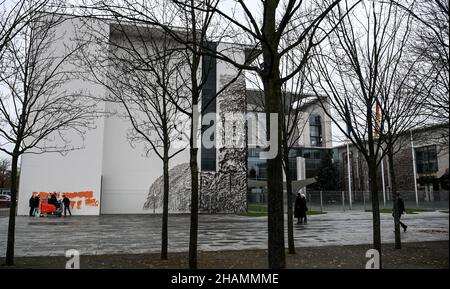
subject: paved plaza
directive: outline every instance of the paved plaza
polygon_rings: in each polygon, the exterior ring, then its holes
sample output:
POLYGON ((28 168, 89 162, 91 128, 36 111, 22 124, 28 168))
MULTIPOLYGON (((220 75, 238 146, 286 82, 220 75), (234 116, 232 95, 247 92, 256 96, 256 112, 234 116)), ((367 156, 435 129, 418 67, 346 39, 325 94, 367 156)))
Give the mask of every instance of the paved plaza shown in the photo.
MULTIPOLYGON (((151 253, 160 251, 160 239, 161 215, 103 215, 99 217, 78 216, 62 218, 51 217, 35 218, 21 216, 17 217, 15 256, 63 256, 67 249, 78 249, 82 255, 151 253)), ((297 247, 368 244, 372 243, 372 224, 371 213, 365 212, 348 211, 309 216, 309 224, 295 225, 295 243, 297 247)), ((253 249, 267 249, 267 217, 249 217, 233 215, 199 215, 199 250, 209 251, 253 249)), ((442 212, 420 212, 422 213, 404 215, 402 220, 409 225, 407 233, 402 233, 404 242, 449 240, 449 214, 442 212)), ((189 215, 169 215, 169 252, 184 252, 188 250, 189 234, 189 215)), ((382 222, 382 243, 393 243, 394 239, 392 215, 388 214, 381 214, 382 222)), ((8 218, 4 216, 0 218, 0 256, 5 256, 8 218)))

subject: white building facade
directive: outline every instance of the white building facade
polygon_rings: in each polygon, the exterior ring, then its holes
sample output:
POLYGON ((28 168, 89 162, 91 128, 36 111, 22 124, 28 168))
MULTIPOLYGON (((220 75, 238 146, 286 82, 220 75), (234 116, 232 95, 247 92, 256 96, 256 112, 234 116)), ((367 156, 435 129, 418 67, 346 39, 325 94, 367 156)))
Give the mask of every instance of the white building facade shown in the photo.
MULTIPOLYGON (((153 153, 146 155, 144 144, 131 144, 128 135, 132 125, 122 116, 123 108, 120 104, 102 101, 97 105, 110 114, 98 118, 93 129, 89 130, 84 139, 74 138, 73 142, 82 148, 64 155, 52 153, 22 155, 21 164, 18 205, 18 215, 28 215, 28 200, 32 194, 45 198, 51 193, 56 193, 59 198, 64 194, 70 198, 74 215, 137 214, 162 213, 162 180, 163 162, 153 153)), ((245 211, 247 206, 247 179, 250 165, 247 152, 247 132, 245 115, 248 111, 246 82, 244 76, 240 77, 222 93, 215 97, 216 92, 220 91, 227 83, 237 75, 237 70, 229 64, 214 59, 213 68, 208 70, 207 82, 202 97, 203 102, 212 100, 205 112, 216 113, 214 141, 216 145, 212 148, 207 148, 199 141, 198 163, 200 167, 200 211, 214 213, 235 213, 245 211), (226 145, 230 137, 227 132, 225 121, 232 119, 233 135, 242 141, 234 146, 226 145)), ((189 147, 170 160, 170 183, 169 212, 174 213, 189 212, 190 192, 189 147)), ((63 36, 52 44, 62 48, 70 43, 76 34, 80 35, 82 30, 90 27, 83 25, 83 19, 70 19, 58 27, 58 33, 63 36)), ((331 146, 331 123, 317 104, 306 108, 304 121, 308 122, 312 111, 318 111, 321 123, 320 146, 326 147, 331 146)), ((100 97, 108 94, 107 89, 102 85, 80 79, 73 79, 66 84, 68 88, 83 88, 100 97)), ((306 130, 302 130, 299 146, 310 146, 313 137, 310 132, 310 125, 306 130)), ((116 36, 108 23, 101 22, 94 24, 114 41, 116 36)), ((90 53, 108 53, 109 49, 92 42, 89 47, 90 53)), ((244 50, 232 49, 236 62, 243 62, 245 55, 244 50)), ((236 46, 231 44, 219 44, 216 49, 223 51, 236 46)), ((107 54, 98 57, 109 57, 107 54)))

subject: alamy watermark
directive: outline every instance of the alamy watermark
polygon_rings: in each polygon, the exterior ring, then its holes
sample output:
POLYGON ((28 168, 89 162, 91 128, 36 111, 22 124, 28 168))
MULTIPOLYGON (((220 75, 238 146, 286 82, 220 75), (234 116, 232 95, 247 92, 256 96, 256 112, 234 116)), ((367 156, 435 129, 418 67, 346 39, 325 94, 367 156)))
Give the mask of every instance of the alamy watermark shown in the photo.
POLYGON ((378 250, 374 249, 369 249, 366 253, 366 258, 370 258, 367 262, 365 268, 368 269, 380 269, 380 254, 378 250))
MULTIPOLYGON (((199 110, 198 106, 194 106, 192 120, 195 136, 193 139, 193 147, 198 149, 200 145, 206 149, 217 148, 222 148, 245 149, 247 145, 257 147, 261 149, 259 156, 262 159, 272 159, 276 157, 278 153, 278 113, 253 112, 249 113, 236 112, 212 113, 206 113, 202 115, 199 110), (201 140, 200 144, 198 140, 201 140)), ((178 149, 189 146, 189 134, 185 132, 190 130, 185 128, 188 123, 186 120, 180 120, 177 124, 178 132, 181 136, 170 145, 174 148, 178 149)))
POLYGON ((66 262, 65 268, 68 269, 80 269, 80 254, 78 250, 74 249, 70 249, 66 251, 65 255, 68 259, 66 262))

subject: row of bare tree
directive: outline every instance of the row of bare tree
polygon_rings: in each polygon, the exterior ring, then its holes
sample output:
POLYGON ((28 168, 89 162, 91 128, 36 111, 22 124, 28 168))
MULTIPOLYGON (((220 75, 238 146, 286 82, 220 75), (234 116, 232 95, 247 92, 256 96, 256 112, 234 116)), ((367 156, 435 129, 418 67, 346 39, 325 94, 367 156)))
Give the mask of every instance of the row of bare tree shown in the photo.
MULTIPOLYGON (((332 121, 363 155, 368 165, 373 217, 373 246, 381 253, 380 215, 378 198, 377 169, 383 156, 388 156, 393 190, 393 200, 397 198, 392 157, 402 145, 400 135, 428 121, 448 121, 448 3, 440 0, 394 2, 346 0, 313 1, 291 0, 267 0, 262 2, 206 0, 161 0, 153 1, 86 1, 78 7, 64 7, 62 2, 42 1, 37 5, 27 1, 17 1, 15 7, 1 2, 0 19, 0 102, 0 150, 12 156, 12 202, 8 233, 7 264, 13 264, 15 215, 17 194, 17 162, 22 153, 52 151, 65 152, 76 149, 66 135, 71 130, 83 136, 98 115, 97 102, 105 101, 119 107, 131 125, 130 142, 144 142, 147 152, 154 152, 163 162, 164 191, 161 259, 167 259, 168 235, 169 161, 185 148, 172 145, 183 136, 189 141, 191 185, 189 268, 197 268, 197 250, 199 198, 199 168, 197 161, 198 116, 210 105, 200 102, 208 75, 206 57, 226 62, 236 69, 236 75, 216 93, 216 97, 243 74, 263 91, 260 98, 262 112, 278 114, 276 157, 267 160, 268 188, 268 262, 270 269, 285 268, 283 170, 287 181, 288 216, 287 221, 289 254, 295 253, 292 210, 292 175, 289 164, 290 150, 297 145, 304 124, 299 107, 312 95, 317 98, 332 121), (91 95, 88 91, 67 89, 64 85, 74 78, 106 87, 106 96, 91 95), (64 48, 51 46, 62 24, 72 19, 77 19, 77 27, 64 48), (228 47, 210 44, 226 42, 244 43, 248 57, 238 61, 228 47), (69 15, 80 14, 82 20, 69 15), (97 54, 98 48, 108 53, 97 54)), ((400 248, 398 213, 395 208, 396 248, 400 248)))
POLYGON ((41 1, 0 1, 0 152, 11 156, 11 202, 8 229, 6 264, 12 266, 14 259, 15 222, 18 191, 18 165, 20 157, 26 153, 60 152, 65 153, 80 147, 74 145, 73 138, 76 134, 82 138, 87 130, 93 127, 97 113, 96 104, 89 100, 84 90, 66 86, 75 76, 76 68, 70 64, 75 53, 81 46, 69 44, 60 48, 54 44, 66 36, 60 28, 66 17, 62 16, 65 12, 64 1, 45 0, 41 1))

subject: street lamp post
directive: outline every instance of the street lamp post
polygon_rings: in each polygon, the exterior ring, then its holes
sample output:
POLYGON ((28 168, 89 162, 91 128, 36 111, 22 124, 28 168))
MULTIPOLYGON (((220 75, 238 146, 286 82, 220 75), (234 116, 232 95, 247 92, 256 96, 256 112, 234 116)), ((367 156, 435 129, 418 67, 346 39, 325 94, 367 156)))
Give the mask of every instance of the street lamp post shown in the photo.
POLYGON ((351 175, 350 162, 350 158, 349 143, 347 143, 347 166, 348 180, 348 184, 349 202, 349 208, 351 211, 352 207, 352 196, 351 179, 351 175))
POLYGON ((419 205, 418 200, 417 181, 416 163, 415 156, 413 138, 413 134, 411 129, 410 132, 411 147, 412 155, 413 173, 414 183, 414 187, 416 203, 416 206, 418 209, 419 205))

